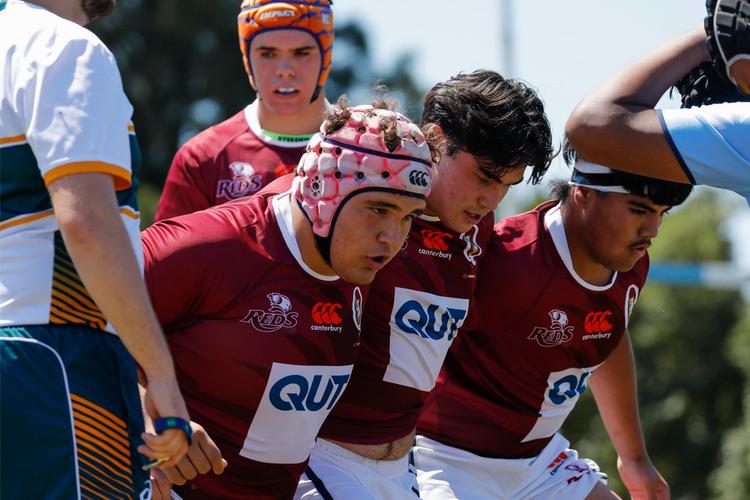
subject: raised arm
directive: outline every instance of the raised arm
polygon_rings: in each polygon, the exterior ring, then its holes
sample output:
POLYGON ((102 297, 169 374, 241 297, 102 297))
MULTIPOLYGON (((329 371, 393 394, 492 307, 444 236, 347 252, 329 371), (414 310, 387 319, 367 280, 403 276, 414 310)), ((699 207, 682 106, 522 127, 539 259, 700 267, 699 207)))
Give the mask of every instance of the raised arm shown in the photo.
POLYGON ((578 153, 590 161, 607 165, 617 169, 678 182, 688 183, 689 179, 675 155, 663 130, 659 115, 654 107, 663 94, 680 78, 700 63, 709 60, 704 29, 700 27, 679 36, 624 68, 607 80, 579 103, 566 123, 566 134, 578 153))

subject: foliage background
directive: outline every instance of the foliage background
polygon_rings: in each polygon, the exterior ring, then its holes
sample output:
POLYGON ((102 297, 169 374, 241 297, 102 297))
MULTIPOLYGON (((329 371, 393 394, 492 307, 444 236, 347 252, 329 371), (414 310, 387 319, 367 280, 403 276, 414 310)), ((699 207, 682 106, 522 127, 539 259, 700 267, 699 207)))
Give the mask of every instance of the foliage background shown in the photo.
MULTIPOLYGON (((630 327, 637 361, 642 424, 652 459, 671 485, 675 499, 750 499, 750 314, 738 291, 679 288, 651 284, 644 289, 630 327)), ((254 98, 242 66, 235 27, 238 1, 232 0, 197 1, 133 0, 119 4, 115 14, 91 26, 115 53, 128 94, 135 108, 134 120, 144 159, 138 176, 142 182, 139 194, 143 224, 149 225, 171 160, 179 145, 199 131, 234 114, 254 98)), ((333 66, 327 89, 329 101, 346 92, 354 103, 371 99, 370 89, 377 80, 386 83, 407 114, 417 120, 424 88, 419 88, 413 74, 413 55, 408 52, 395 56, 391 67, 377 73, 373 68, 371 48, 365 28, 359 24, 338 24, 333 66)), ((696 198, 668 218, 651 252, 652 260, 666 259, 690 261, 729 259, 729 243, 720 230, 725 213, 720 203, 709 194, 696 198)), ((590 395, 583 398, 565 426, 565 434, 582 455, 595 459, 610 476, 610 483, 622 496, 626 493, 617 476, 614 453, 590 395)))

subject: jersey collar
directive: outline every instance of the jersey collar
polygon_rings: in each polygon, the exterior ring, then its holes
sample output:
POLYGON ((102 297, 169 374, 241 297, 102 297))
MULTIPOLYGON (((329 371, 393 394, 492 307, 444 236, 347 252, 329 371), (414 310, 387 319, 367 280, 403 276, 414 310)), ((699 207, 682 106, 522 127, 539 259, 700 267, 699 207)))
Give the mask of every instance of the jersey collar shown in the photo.
POLYGON ((547 211, 544 217, 544 223, 549 232, 557 252, 571 276, 582 286, 587 289, 593 291, 607 291, 613 286, 617 279, 618 273, 614 272, 610 283, 601 286, 592 284, 586 281, 577 274, 573 266, 572 259, 567 241, 566 235, 561 213, 561 205, 558 204, 547 211))
POLYGON ((272 206, 276 220, 287 247, 297 262, 304 271, 311 276, 322 281, 335 281, 339 279, 339 275, 324 275, 317 272, 310 268, 303 260, 299 246, 294 233, 292 219, 292 201, 291 190, 272 197, 272 206))

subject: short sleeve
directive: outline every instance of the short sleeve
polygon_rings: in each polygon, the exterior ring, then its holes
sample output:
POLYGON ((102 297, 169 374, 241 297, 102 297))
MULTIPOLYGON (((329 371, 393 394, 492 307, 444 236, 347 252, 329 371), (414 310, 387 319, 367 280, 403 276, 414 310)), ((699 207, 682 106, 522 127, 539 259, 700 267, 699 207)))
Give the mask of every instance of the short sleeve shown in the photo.
POLYGON ((191 148, 192 143, 188 142, 179 149, 172 162, 157 208, 155 219, 158 221, 206 209, 213 205, 206 191, 205 183, 202 174, 202 170, 211 166, 204 164, 191 148))
POLYGON ((25 134, 37 160, 46 185, 65 175, 87 172, 101 172, 113 175, 116 189, 125 189, 131 185, 131 155, 129 133, 131 129, 132 107, 124 93, 120 76, 113 55, 94 35, 71 36, 66 30, 60 30, 48 43, 49 47, 41 52, 42 58, 32 61, 30 80, 23 90, 22 95, 25 134), (64 42, 58 39, 68 37, 64 42))
POLYGON ((750 197, 750 103, 726 103, 687 109, 660 110, 662 126, 675 154, 691 180, 696 184, 704 184, 734 191, 746 197, 750 197))

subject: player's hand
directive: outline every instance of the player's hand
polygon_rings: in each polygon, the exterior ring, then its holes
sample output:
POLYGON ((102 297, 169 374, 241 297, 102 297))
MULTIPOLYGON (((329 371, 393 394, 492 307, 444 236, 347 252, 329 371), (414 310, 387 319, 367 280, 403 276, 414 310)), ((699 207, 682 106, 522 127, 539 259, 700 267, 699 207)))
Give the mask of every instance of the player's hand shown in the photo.
POLYGON ((151 469, 150 477, 152 485, 152 500, 170 500, 171 496, 171 483, 164 473, 156 467, 151 469))
MULTIPOLYGON (((160 417, 179 417, 189 421, 188 413, 174 375, 161 378, 148 378, 145 396, 145 408, 149 416, 154 420, 160 417)), ((158 435, 146 432, 141 435, 145 444, 138 447, 138 451, 152 460, 156 460, 170 457, 162 464, 166 467, 176 465, 187 452, 188 448, 187 436, 183 431, 175 429, 168 429, 158 435)))
POLYGON ((200 474, 205 474, 211 471, 216 474, 221 474, 228 465, 227 461, 223 459, 220 451, 203 427, 195 422, 190 423, 193 433, 192 443, 185 457, 174 466, 170 467, 158 466, 161 471, 171 483, 178 485, 182 485, 198 476, 200 474))
POLYGON ((647 457, 637 460, 624 460, 618 456, 617 466, 620 477, 628 490, 633 500, 669 500, 671 497, 669 486, 647 457))

